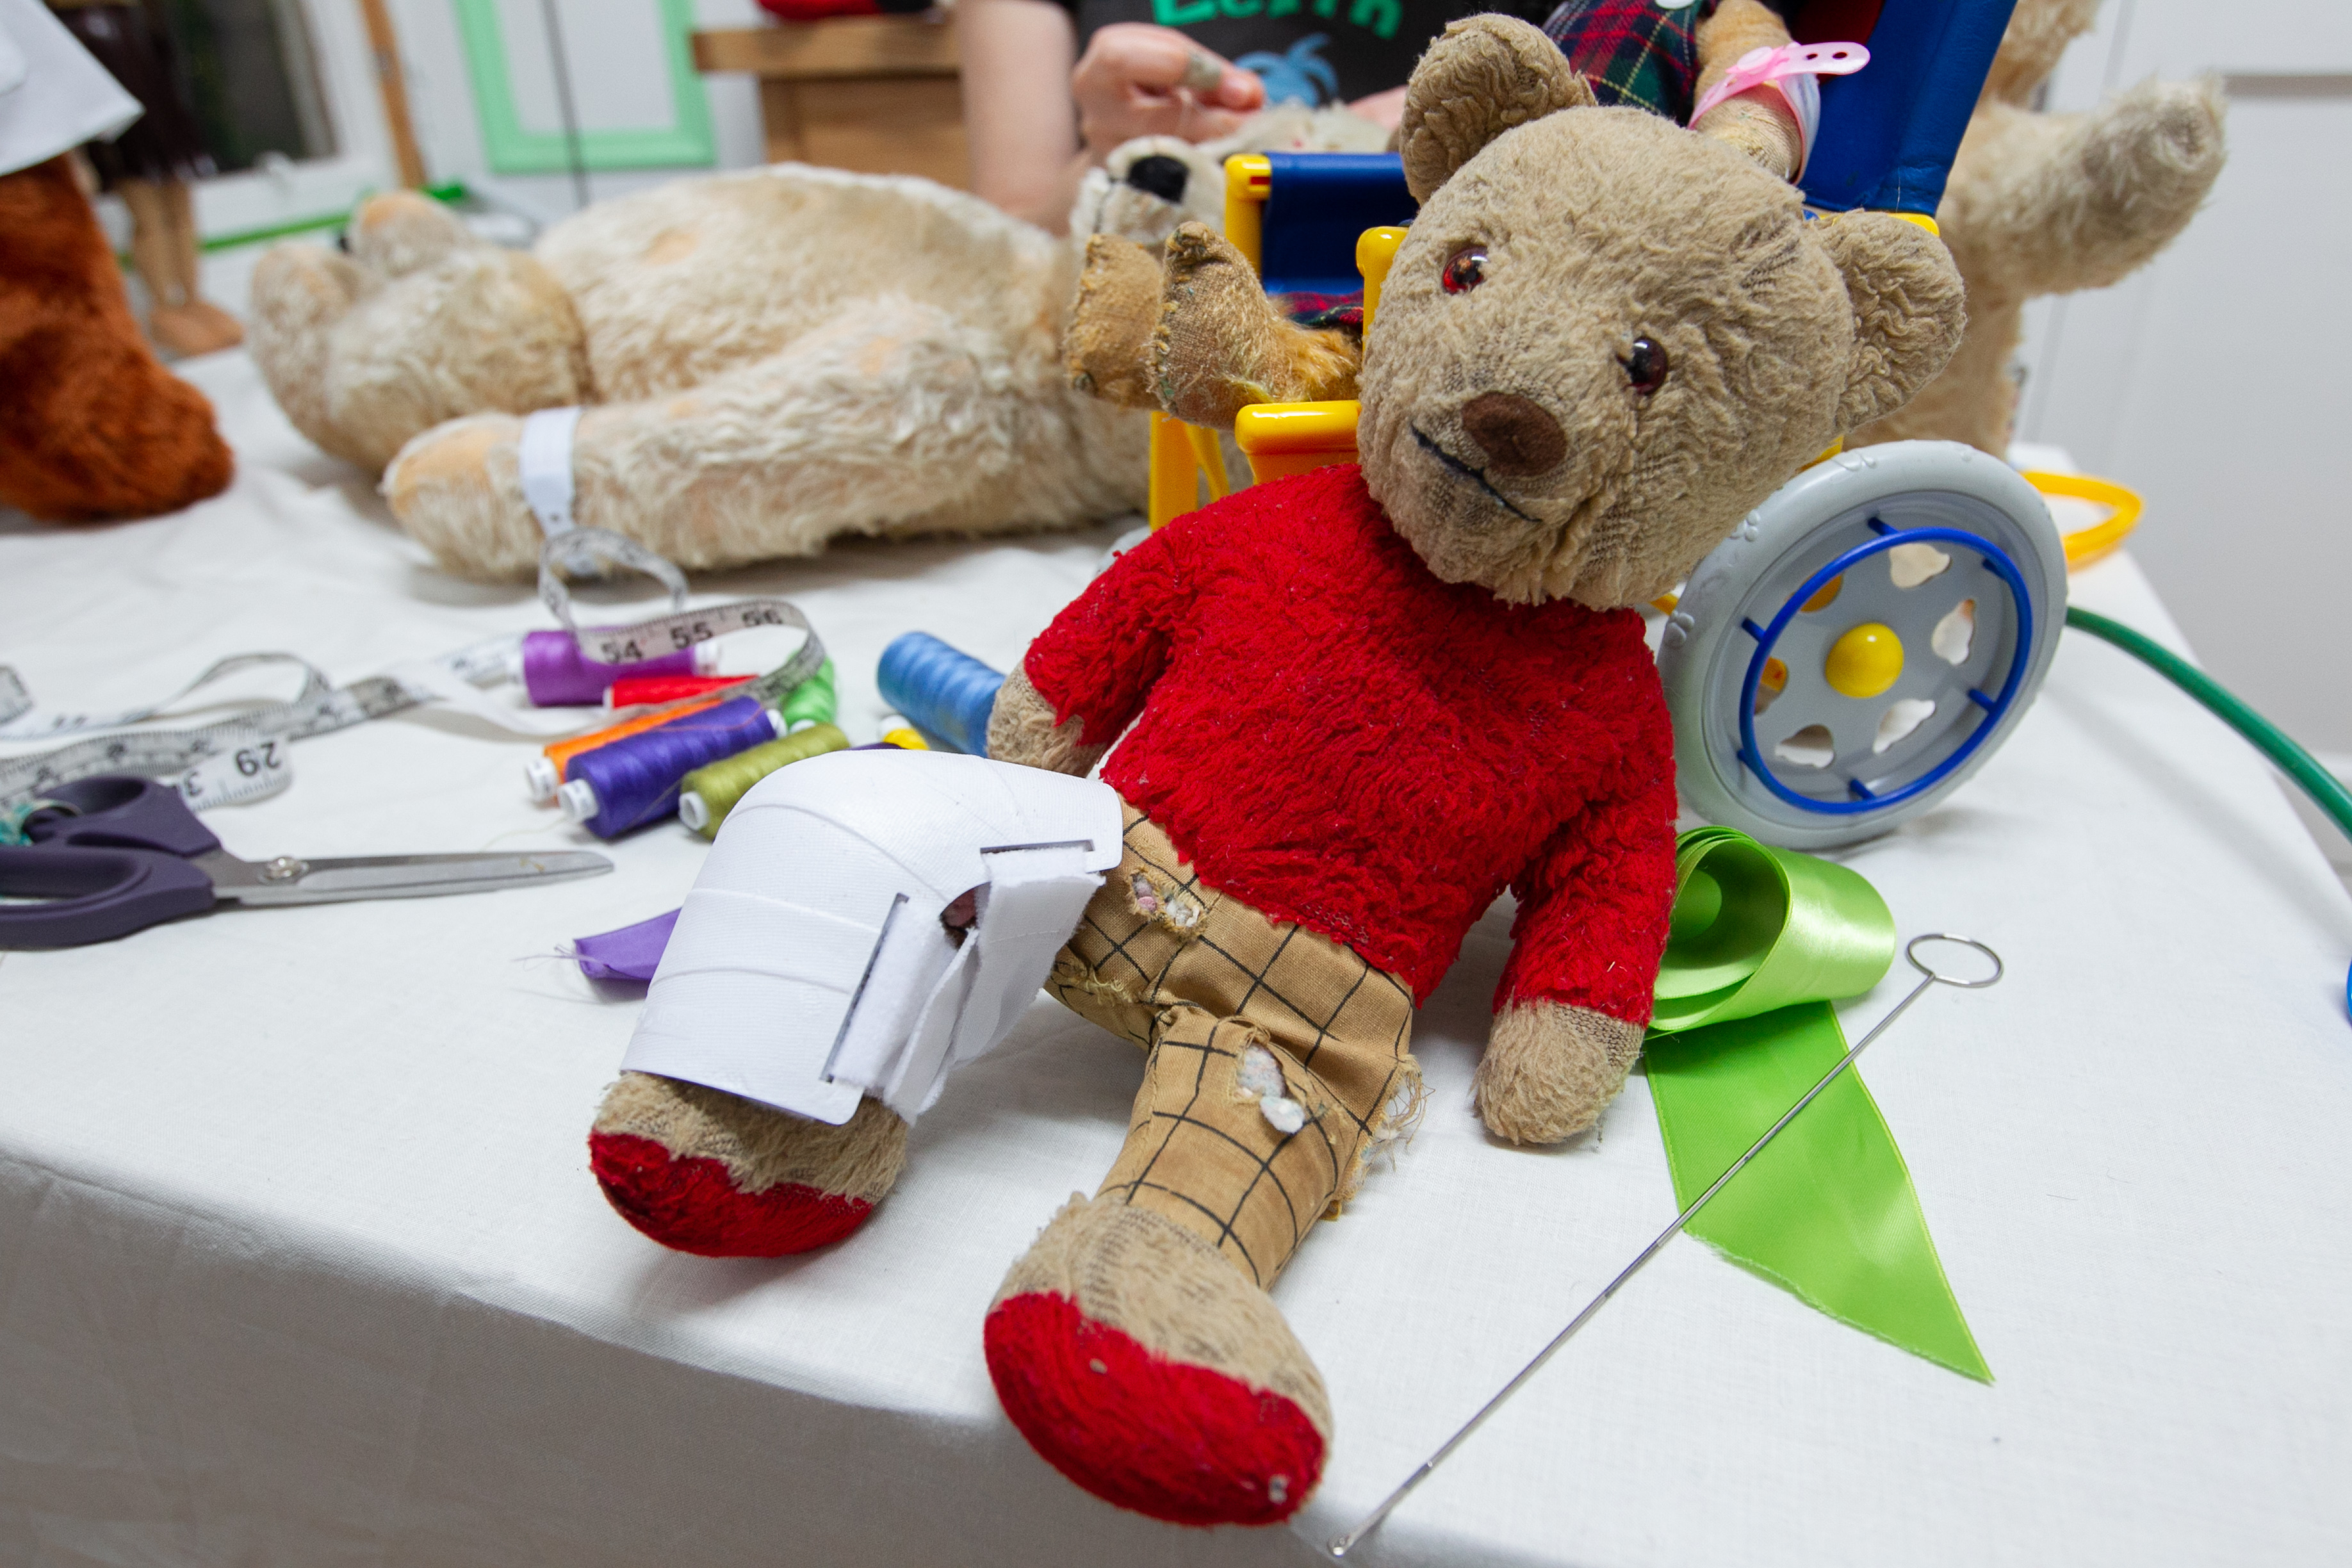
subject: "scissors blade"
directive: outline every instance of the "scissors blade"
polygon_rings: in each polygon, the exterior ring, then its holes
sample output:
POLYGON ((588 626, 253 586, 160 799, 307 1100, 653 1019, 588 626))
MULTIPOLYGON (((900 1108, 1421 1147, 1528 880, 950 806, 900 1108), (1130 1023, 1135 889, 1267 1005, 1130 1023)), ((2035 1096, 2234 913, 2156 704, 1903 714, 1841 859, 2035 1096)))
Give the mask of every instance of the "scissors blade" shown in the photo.
POLYGON ((214 875, 220 898, 253 905, 284 905, 387 898, 440 896, 566 880, 611 871, 613 863, 602 855, 575 849, 529 852, 389 856, 215 864, 226 857, 205 856, 198 858, 214 875))

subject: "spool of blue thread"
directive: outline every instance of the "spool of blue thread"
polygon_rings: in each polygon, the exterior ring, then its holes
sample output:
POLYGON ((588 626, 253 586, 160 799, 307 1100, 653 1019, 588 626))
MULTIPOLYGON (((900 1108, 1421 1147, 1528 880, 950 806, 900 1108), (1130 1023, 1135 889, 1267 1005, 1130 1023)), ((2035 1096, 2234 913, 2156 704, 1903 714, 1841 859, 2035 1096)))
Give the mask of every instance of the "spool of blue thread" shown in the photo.
POLYGON ((623 677, 706 674, 716 668, 716 649, 709 641, 684 650, 636 662, 614 665, 587 659, 571 633, 553 630, 536 630, 526 634, 509 672, 521 681, 533 706, 597 705, 614 681, 623 677))
POLYGON ((877 679, 881 696, 939 748, 985 757, 989 721, 995 697, 1006 677, 927 633, 908 632, 889 645, 881 658, 877 679))
POLYGON ((781 716, 751 698, 738 698, 572 757, 557 800, 569 819, 581 822, 600 838, 611 839, 646 823, 675 815, 683 779, 696 769, 782 736, 786 731, 781 716))

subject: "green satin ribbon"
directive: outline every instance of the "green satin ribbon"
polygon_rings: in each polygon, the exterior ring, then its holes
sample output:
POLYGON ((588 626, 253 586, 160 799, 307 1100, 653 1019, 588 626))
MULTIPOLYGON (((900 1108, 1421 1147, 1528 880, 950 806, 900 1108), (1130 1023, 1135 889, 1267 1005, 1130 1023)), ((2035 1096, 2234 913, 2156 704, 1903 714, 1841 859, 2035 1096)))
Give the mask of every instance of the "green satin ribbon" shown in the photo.
MULTIPOLYGON (((1767 847, 1731 828, 1701 827, 1677 841, 1675 904, 1643 1058, 1679 1204, 1687 1205, 1848 1050, 1830 1000, 1867 992, 1890 968, 1896 946, 1894 921, 1882 898, 1858 873, 1814 858, 1767 847)), ((1856 1069, 1849 1068, 1694 1218, 1687 1228, 1728 1258, 1838 1320, 1973 1379, 1992 1380, 1942 1269, 1901 1153, 1856 1069)))

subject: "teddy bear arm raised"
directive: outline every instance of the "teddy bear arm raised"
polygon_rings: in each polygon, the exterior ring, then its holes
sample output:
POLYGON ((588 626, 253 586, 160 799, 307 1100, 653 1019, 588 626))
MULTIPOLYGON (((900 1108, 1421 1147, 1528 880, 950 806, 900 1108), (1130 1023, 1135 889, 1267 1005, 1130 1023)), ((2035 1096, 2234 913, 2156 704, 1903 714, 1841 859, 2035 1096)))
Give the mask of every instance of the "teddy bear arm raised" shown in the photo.
POLYGON ((1621 1087, 1637 1052, 1649 1012, 1673 899, 1675 795, 1670 772, 1624 793, 1595 801, 1553 833, 1513 885, 1519 897, 1512 952, 1497 989, 1495 1024, 1473 1086, 1481 1115, 1491 1131, 1517 1143, 1554 1143, 1591 1126, 1621 1087))
POLYGON ((2209 194, 2224 161, 2224 101, 2213 82, 2145 82, 2080 115, 2041 114, 2000 103, 1981 108, 1957 157, 1943 216, 1973 287, 1980 293, 2016 300, 2107 286, 2145 263, 2179 234, 2209 194))
MULTIPOLYGON (((1693 132, 1733 144, 1777 176, 1788 180, 1797 173, 1801 154, 1801 135, 1795 117, 1777 88, 1750 89, 1715 106, 1690 124, 1693 132)), ((1727 76, 1738 59, 1753 49, 1780 47, 1791 40, 1782 19, 1758 0, 1726 0, 1712 16, 1699 25, 1695 37, 1700 70, 1694 88, 1695 100, 1702 100, 1727 76)))
POLYGON ((1168 239, 1164 253, 1164 281, 1157 321, 1149 343, 1149 381, 1160 409, 1192 425, 1231 430, 1242 407, 1254 404, 1354 399, 1362 353, 1360 337, 1333 329, 1311 329, 1290 321, 1265 293, 1255 269, 1235 247, 1205 225, 1187 222, 1168 239))
POLYGON ((1065 367, 1073 387, 1123 407, 1150 409, 1159 407, 1151 382, 1149 348, 1161 303, 1162 272, 1158 259, 1146 247, 1118 236, 1098 233, 1089 237, 1079 280, 1062 341, 1065 367))

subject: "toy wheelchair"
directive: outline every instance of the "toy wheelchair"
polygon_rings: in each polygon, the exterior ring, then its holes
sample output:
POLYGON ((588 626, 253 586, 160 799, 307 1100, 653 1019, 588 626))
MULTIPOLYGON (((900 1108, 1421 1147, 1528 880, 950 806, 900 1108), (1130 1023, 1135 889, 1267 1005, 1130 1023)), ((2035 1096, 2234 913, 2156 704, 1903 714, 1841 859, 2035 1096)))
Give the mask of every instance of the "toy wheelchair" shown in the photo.
MULTIPOLYGON (((1998 459, 1957 443, 1909 441, 1827 454, 1758 507, 1694 572, 1655 630, 1684 796, 1701 816, 1780 846, 1813 849, 1871 837, 1934 805, 1961 785, 2014 731, 2047 672, 2064 621, 2067 554, 2035 485, 1998 459)), ((1951 161, 2008 20, 2012 0, 1820 0, 1789 13, 1799 43, 1826 40, 1806 19, 1869 47, 1869 68, 1819 82, 1820 126, 1800 184, 1811 211, 1889 210, 1931 229, 1951 161)), ((1225 232, 1275 293, 1352 291, 1360 276, 1365 332, 1372 331, 1382 280, 1413 208, 1395 154, 1272 153, 1229 159, 1225 232)), ((1234 435, 1258 480, 1355 458, 1355 403, 1256 405, 1241 410, 1234 435)), ((1150 518, 1155 527, 1196 503, 1196 479, 1219 497, 1226 483, 1213 435, 1155 416, 1150 518)))

